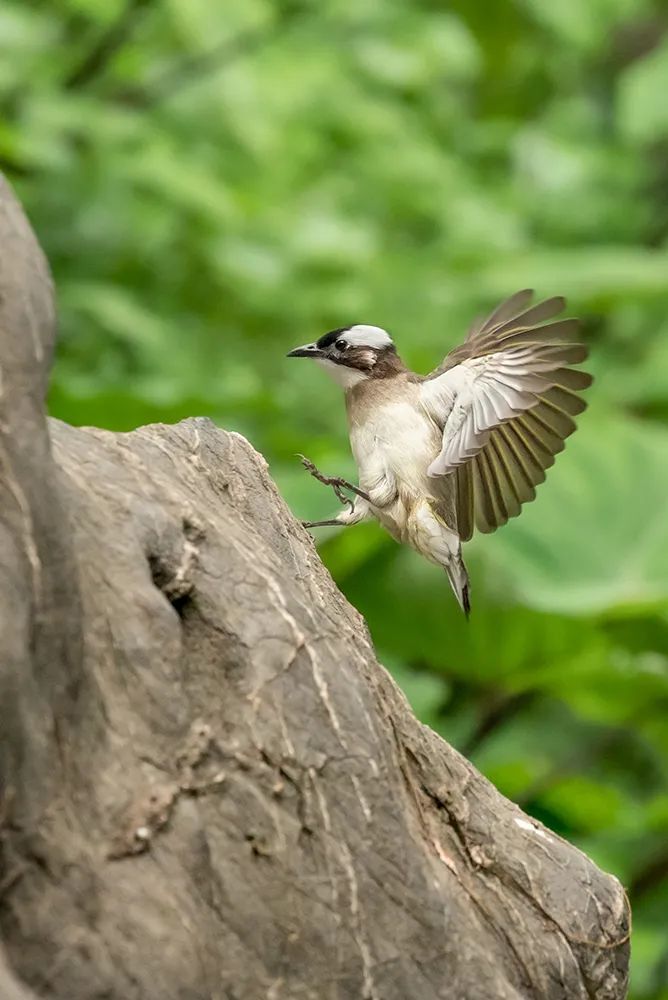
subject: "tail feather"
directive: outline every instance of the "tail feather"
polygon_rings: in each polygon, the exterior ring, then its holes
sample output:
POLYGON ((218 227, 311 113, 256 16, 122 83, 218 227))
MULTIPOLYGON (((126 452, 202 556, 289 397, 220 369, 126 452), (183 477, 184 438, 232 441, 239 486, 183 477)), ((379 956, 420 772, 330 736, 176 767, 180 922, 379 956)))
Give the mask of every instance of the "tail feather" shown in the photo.
POLYGON ((468 573, 462 558, 460 554, 450 562, 444 567, 451 586, 459 604, 468 621, 471 609, 470 598, 470 583, 468 573))

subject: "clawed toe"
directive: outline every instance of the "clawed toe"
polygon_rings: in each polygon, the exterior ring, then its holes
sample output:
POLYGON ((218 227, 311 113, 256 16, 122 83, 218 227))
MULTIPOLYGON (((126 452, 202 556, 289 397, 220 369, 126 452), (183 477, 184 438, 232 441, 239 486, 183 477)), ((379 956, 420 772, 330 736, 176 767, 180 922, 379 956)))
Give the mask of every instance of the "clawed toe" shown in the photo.
POLYGON ((370 503, 370 497, 362 490, 341 477, 334 477, 326 476, 317 469, 313 462, 301 454, 296 455, 301 461, 305 469, 315 478, 323 484, 331 487, 340 503, 349 507, 351 511, 354 510, 354 502, 342 492, 348 490, 370 503))

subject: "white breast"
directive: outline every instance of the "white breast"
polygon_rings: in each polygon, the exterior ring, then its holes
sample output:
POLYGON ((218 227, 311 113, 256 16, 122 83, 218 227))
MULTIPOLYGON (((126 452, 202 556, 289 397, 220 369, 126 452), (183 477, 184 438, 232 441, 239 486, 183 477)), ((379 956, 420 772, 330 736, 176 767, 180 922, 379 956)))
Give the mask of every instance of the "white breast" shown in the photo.
POLYGON ((351 425, 351 446, 358 468, 360 484, 380 504, 392 494, 401 491, 415 496, 428 494, 430 490, 427 469, 440 447, 440 435, 436 426, 423 411, 409 400, 388 400, 366 412, 363 422, 351 425))

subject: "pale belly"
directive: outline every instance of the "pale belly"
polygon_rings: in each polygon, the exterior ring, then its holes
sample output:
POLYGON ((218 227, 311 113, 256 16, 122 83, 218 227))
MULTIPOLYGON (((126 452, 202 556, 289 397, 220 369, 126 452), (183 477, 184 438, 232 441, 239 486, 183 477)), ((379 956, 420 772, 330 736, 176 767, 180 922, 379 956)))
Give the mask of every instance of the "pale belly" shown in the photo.
POLYGON ((424 551, 421 541, 425 519, 430 517, 431 508, 443 507, 444 496, 449 490, 450 484, 427 476, 427 469, 441 448, 441 431, 423 412, 408 404, 394 403, 385 407, 379 407, 362 425, 351 427, 351 447, 357 465, 360 485, 371 497, 374 514, 387 530, 398 540, 424 551))

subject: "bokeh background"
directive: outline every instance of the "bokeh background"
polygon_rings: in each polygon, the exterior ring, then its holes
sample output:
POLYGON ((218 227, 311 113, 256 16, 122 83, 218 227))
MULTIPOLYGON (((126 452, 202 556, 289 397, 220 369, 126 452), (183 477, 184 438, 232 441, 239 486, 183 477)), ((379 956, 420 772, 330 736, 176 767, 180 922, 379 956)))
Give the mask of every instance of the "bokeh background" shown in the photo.
POLYGON ((632 1000, 668 998, 668 11, 650 0, 453 0, 447 6, 426 0, 243 0, 4 0, 0 6, 0 163, 22 197, 51 261, 59 290, 61 333, 50 398, 51 413, 67 420, 119 429, 201 413, 245 434, 261 450, 296 515, 315 519, 336 511, 334 495, 306 476, 294 455, 304 451, 324 470, 353 477, 339 390, 305 362, 285 361, 285 351, 334 327, 362 321, 389 327, 409 364, 426 372, 462 337, 471 318, 522 286, 570 297, 571 312, 582 316, 596 380, 579 430, 520 520, 468 546, 475 611, 467 628, 440 572, 393 543, 375 524, 321 533, 323 558, 343 590, 367 618, 380 656, 403 686, 420 717, 465 753, 503 792, 623 879, 634 908, 632 1000))

